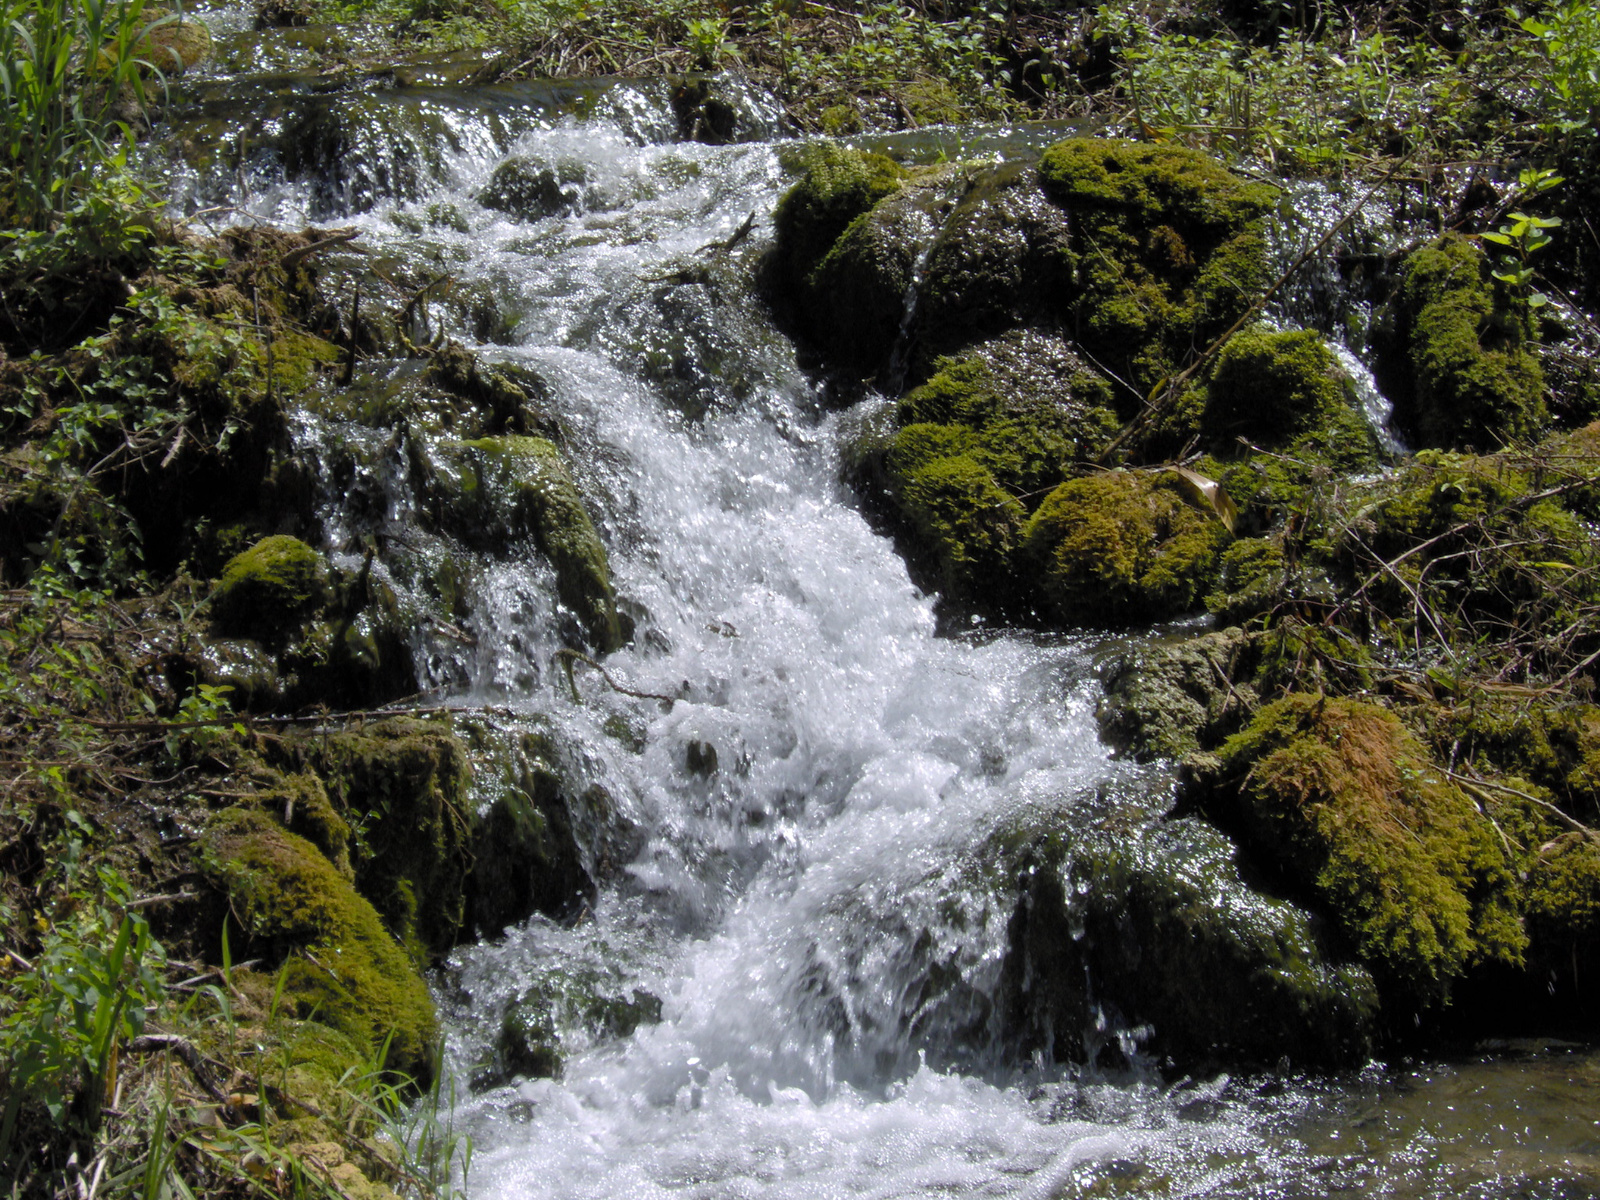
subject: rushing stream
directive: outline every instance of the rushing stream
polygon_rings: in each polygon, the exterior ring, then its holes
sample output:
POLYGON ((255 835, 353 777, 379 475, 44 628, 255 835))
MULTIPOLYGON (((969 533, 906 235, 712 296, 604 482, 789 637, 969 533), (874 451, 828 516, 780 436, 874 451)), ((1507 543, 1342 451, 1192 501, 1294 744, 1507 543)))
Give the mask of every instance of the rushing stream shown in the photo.
MULTIPOLYGON (((437 978, 463 1123, 475 1140, 470 1192, 480 1197, 797 1197, 1179 1195, 1581 1196, 1600 1186, 1600 1063, 1562 1047, 1532 1047, 1451 1066, 1372 1068, 1350 1079, 1166 1079, 1139 1055, 1139 1030, 1102 1029, 1130 1066, 1107 1072, 1018 1059, 999 1035, 993 1011, 1014 895, 995 848, 1014 830, 1127 793, 1160 810, 1169 775, 1112 761, 1095 736, 1096 666, 1112 639, 936 627, 934 606, 840 482, 839 446, 864 415, 828 411, 749 285, 788 176, 774 112, 754 97, 735 103, 745 141, 721 148, 680 141, 665 84, 469 89, 415 87, 318 95, 293 74, 312 35, 282 30, 265 46, 228 10, 214 14, 225 53, 213 73, 188 86, 191 206, 231 205, 264 222, 353 224, 372 259, 428 264, 491 301, 493 321, 457 322, 450 334, 541 379, 575 476, 600 528, 634 639, 604 665, 631 690, 687 697, 670 705, 622 696, 580 670, 575 698, 551 660, 563 630, 542 563, 485 563, 473 578, 465 640, 419 633, 428 679, 460 703, 508 706, 582 750, 567 767, 608 791, 635 840, 594 907, 566 926, 540 918, 458 953, 437 978), (473 1079, 517 997, 577 981, 661 1014, 618 1038, 574 1020, 559 1080, 473 1079), (477 202, 495 166, 514 154, 550 166, 561 193, 545 215, 512 216, 477 202), (753 212, 753 233, 725 250, 727 242, 753 212)), ((336 445, 366 464, 353 481, 326 471, 323 522, 332 552, 347 552, 358 528, 406 542, 415 498, 399 453, 328 406, 310 405, 297 430, 309 456, 326 462, 336 445)), ((1061 134, 1043 130, 927 134, 900 149, 929 156, 1026 154, 1061 134)), ((400 367, 373 365, 360 385, 379 389, 400 367)))

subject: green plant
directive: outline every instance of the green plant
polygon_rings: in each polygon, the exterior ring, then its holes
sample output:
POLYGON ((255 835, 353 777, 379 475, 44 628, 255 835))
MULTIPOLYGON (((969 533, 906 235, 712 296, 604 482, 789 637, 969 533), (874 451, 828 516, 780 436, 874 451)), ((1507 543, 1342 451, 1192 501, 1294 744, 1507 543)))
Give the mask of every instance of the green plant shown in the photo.
MULTIPOLYGON (((1495 279, 1506 285, 1512 297, 1527 309, 1535 309, 1548 304, 1548 297, 1533 287, 1536 270, 1532 263, 1533 256, 1552 242, 1551 231, 1562 224, 1560 218, 1535 216, 1515 210, 1496 232, 1483 232, 1481 239, 1502 249, 1494 257, 1491 273, 1495 279)), ((1518 196, 1530 198, 1558 187, 1565 180, 1548 169, 1531 169, 1520 172, 1518 196)))
POLYGON ((697 68, 704 70, 714 69, 727 51, 726 35, 728 26, 728 19, 721 17, 690 18, 685 24, 685 43, 691 54, 697 68))
POLYGON ((140 59, 141 37, 147 32, 143 0, 6 0, 0 14, 0 93, 6 102, 0 109, 0 165, 6 173, 5 186, 19 223, 36 230, 48 229, 52 218, 69 210, 93 178, 107 168, 121 169, 132 138, 127 119, 129 108, 142 106, 149 64, 140 59))
POLYGON ((1592 133, 1600 126, 1600 12, 1587 0, 1572 0, 1551 13, 1546 21, 1533 16, 1521 19, 1520 27, 1534 37, 1545 59, 1545 70, 1535 75, 1535 95, 1541 105, 1546 123, 1555 131, 1570 133, 1586 129, 1592 133))
POLYGON ((19 1119, 27 1108, 39 1109, 58 1127, 69 1123, 91 1135, 98 1125, 115 1046, 143 1031, 148 1013, 164 1004, 165 988, 161 974, 165 956, 141 914, 127 909, 128 885, 104 864, 91 868, 87 861, 82 817, 72 824, 61 853, 64 885, 50 914, 39 917, 47 928, 37 960, 13 984, 0 1020, 0 1069, 6 1082, 6 1101, 0 1120, 0 1163, 11 1160, 19 1119))

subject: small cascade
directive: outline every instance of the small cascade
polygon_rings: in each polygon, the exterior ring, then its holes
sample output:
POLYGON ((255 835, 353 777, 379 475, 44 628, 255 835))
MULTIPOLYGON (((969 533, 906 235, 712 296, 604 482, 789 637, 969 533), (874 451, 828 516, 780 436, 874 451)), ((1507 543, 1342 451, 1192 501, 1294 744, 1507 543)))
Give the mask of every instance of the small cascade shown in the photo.
MULTIPOLYGON (((1270 1077, 1166 1081, 1116 1014, 1101 1009, 1084 1042, 1114 1049, 1086 1068, 1015 1049, 1013 935, 1036 868, 1019 853, 1045 829, 1090 829, 1085 842, 1162 860, 1241 929, 1273 931, 1279 905, 1245 890, 1222 837, 1169 819, 1171 771, 1112 760, 1097 738, 1098 668, 1121 635, 1039 635, 999 629, 939 637, 933 605, 839 481, 849 414, 830 413, 752 285, 787 174, 773 102, 728 84, 738 141, 689 143, 667 84, 605 81, 469 89, 445 82, 312 93, 300 74, 315 48, 249 51, 233 42, 232 70, 199 80, 177 110, 189 156, 174 190, 192 210, 227 205, 262 222, 336 221, 355 229, 364 263, 453 281, 418 316, 518 384, 599 532, 631 638, 602 664, 626 695, 589 670, 565 676, 554 655, 580 637, 549 561, 471 510, 449 509, 477 455, 426 391, 415 362, 365 362, 352 387, 308 393, 293 429, 330 551, 371 569, 410 615, 420 685, 465 708, 495 707, 470 718, 477 750, 514 758, 536 739, 573 793, 592 797, 593 827, 581 830, 593 891, 563 922, 535 916, 458 949, 435 977, 461 1122, 474 1136, 473 1195, 521 1198, 985 1196, 1324 1194, 1329 1131, 1311 1152, 1296 1122, 1403 1095, 1376 1068, 1348 1086, 1270 1077)), ((1279 317, 1328 331, 1389 451, 1386 406, 1363 365, 1357 289, 1324 272, 1280 300, 1279 317)), ((937 219, 926 213, 890 373, 903 381, 937 219)), ((1417 1184, 1397 1133, 1380 1193, 1450 1195, 1447 1172, 1417 1184)), ((962 131, 959 152, 1034 149, 1063 130, 962 131)))

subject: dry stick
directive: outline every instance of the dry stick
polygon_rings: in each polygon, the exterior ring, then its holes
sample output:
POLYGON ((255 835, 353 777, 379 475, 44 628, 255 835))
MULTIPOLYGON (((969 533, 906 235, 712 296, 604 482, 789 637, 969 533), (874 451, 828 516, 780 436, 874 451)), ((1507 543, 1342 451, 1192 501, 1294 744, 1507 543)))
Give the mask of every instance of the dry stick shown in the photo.
POLYGON ((350 338, 346 363, 338 386, 349 387, 352 383, 356 365, 359 309, 361 292, 359 280, 355 285, 350 320, 350 338))
POLYGON ((1325 248, 1339 230, 1363 209, 1374 194, 1389 182, 1404 163, 1410 159, 1408 155, 1372 184, 1361 197, 1338 218, 1316 242, 1301 252, 1264 293, 1253 302, 1242 316, 1208 347, 1192 364, 1176 375, 1163 380, 1152 390, 1143 409, 1101 453, 1094 461, 1102 466, 1135 435, 1178 400, 1184 387, 1208 365, 1239 330, 1252 320, 1307 262, 1325 248))
POLYGON ((302 261, 313 254, 340 244, 352 241, 359 236, 359 229, 348 229, 334 234, 322 240, 289 251, 282 257, 280 264, 285 271, 291 270, 302 261))
POLYGON ((1594 480, 1579 478, 1549 489, 1512 500, 1491 514, 1461 522, 1435 536, 1417 544, 1394 558, 1380 563, 1379 569, 1367 577, 1359 587, 1342 601, 1324 621, 1331 621, 1341 614, 1349 603, 1363 594, 1367 588, 1385 573, 1393 574, 1393 568, 1406 560, 1440 542, 1509 511, 1555 497, 1584 486, 1593 486, 1594 480))
POLYGON ((1547 810, 1560 821, 1576 832, 1581 833, 1591 840, 1600 841, 1600 833, 1578 821, 1552 803, 1515 788, 1485 780, 1463 775, 1441 767, 1440 770, 1448 777, 1458 782, 1478 787, 1501 791, 1527 801, 1547 810))
POLYGON ((599 662, 580 652, 564 648, 556 651, 554 657, 562 661, 564 665, 573 697, 575 702, 582 702, 573 679, 572 661, 576 660, 586 664, 598 671, 608 685, 615 691, 634 698, 656 700, 670 704, 678 701, 678 697, 632 690, 616 682, 606 669, 599 662))
POLYGON ((211 1099, 225 1106, 228 1100, 217 1086, 203 1057, 192 1043, 177 1034, 152 1034, 135 1037, 127 1045, 127 1052, 134 1053, 169 1052, 177 1056, 189 1069, 196 1081, 211 1099))

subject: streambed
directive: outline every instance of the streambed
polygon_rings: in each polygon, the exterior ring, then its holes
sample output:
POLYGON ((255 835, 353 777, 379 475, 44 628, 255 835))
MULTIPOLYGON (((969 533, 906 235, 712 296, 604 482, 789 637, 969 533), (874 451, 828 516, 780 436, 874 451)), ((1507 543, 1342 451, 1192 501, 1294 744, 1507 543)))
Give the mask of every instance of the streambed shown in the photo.
MULTIPOLYGON (((445 332, 539 383, 542 404, 600 533, 633 638, 604 665, 633 691, 678 697, 669 707, 553 668, 571 629, 542 561, 488 561, 414 529, 421 460, 442 461, 448 431, 414 431, 406 452, 328 391, 306 398, 294 435, 321 483, 319 518, 331 552, 355 561, 364 535, 396 548, 377 567, 420 615, 414 648, 429 687, 463 707, 491 704, 558 733, 573 774, 611 796, 628 846, 592 905, 561 925, 539 917, 454 955, 435 977, 463 1121, 475 1140, 471 1193, 507 1197, 698 1197, 1199 1195, 1588 1196, 1600 1189, 1595 1093, 1600 1059, 1574 1046, 1504 1046, 1457 1062, 1370 1067, 1348 1075, 1172 1078, 1142 1050, 1148 1032, 1104 1012, 1086 1033, 1097 1067, 1019 1052, 1002 1021, 1018 860, 1006 848, 1052 823, 1113 828, 1131 844, 1151 839, 1172 794, 1169 770, 1114 761, 1097 737, 1098 669, 1127 639, 1105 634, 1048 636, 945 620, 841 481, 841 448, 881 400, 832 409, 752 285, 794 163, 771 102, 730 86, 726 101, 740 140, 716 147, 685 140, 668 82, 591 81, 474 90, 438 72, 330 85, 304 70, 322 43, 307 31, 250 32, 242 12, 215 11, 221 54, 179 94, 173 188, 187 204, 295 229, 308 222, 354 227, 367 261, 450 278, 455 297, 421 306, 419 336, 445 332), (505 1022, 526 999, 584 993, 637 1008, 626 1029, 592 1019, 578 1000, 551 1005, 564 1060, 558 1080, 493 1069, 505 1022), (469 562, 462 616, 417 581, 450 557, 469 562), (529 164, 532 198, 486 203, 507 160, 529 164)), ((1028 157, 1067 130, 930 130, 877 144, 922 160, 1028 157)), ((401 365, 369 360, 355 381, 358 395, 404 384, 401 365)))

